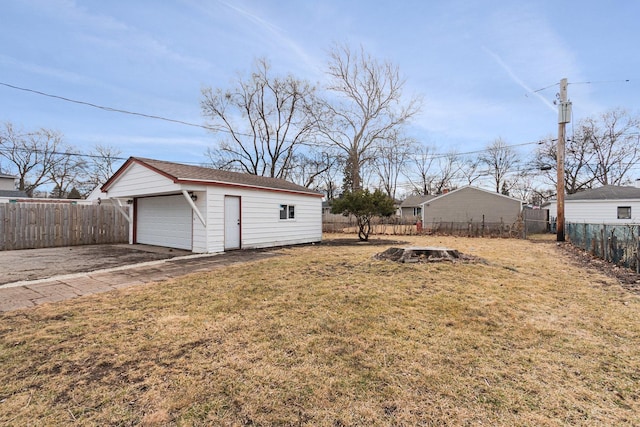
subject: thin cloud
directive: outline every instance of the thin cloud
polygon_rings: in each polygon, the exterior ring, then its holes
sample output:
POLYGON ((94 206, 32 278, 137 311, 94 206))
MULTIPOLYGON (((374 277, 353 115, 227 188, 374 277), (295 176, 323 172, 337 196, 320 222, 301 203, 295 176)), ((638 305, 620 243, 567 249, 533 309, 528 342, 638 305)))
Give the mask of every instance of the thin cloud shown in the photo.
POLYGON ((111 16, 87 12, 86 8, 80 7, 74 2, 66 1, 61 1, 54 4, 50 10, 51 14, 62 21, 69 23, 74 23, 74 29, 77 40, 83 40, 94 46, 106 47, 115 50, 132 51, 136 55, 151 55, 155 57, 178 63, 191 68, 207 70, 215 68, 210 62, 174 51, 158 39, 139 29, 111 16))
POLYGON ((285 35, 285 31, 281 28, 246 9, 241 8, 237 6, 221 0, 219 0, 220 3, 230 9, 252 22, 262 27, 275 38, 275 44, 284 45, 307 64, 308 67, 315 72, 320 68, 316 60, 303 49, 296 41, 285 35))
POLYGON ((484 46, 482 46, 482 50, 489 54, 507 74, 513 81, 525 90, 527 94, 532 94, 540 100, 553 111, 556 112, 557 108, 550 102, 545 98, 537 92, 536 92, 520 79, 506 63, 502 60, 500 56, 484 46))
POLYGON ((43 66, 32 63, 25 62, 7 55, 0 54, 0 63, 10 67, 19 69, 26 72, 55 78, 64 81, 83 84, 85 85, 96 84, 95 80, 89 78, 83 75, 73 72, 49 66, 43 66))

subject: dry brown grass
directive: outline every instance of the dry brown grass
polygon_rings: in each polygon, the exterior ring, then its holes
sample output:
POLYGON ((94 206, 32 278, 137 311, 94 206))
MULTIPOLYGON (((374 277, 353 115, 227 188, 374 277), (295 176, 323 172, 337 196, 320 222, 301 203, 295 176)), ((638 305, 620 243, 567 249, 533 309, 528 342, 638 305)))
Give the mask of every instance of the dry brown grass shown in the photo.
POLYGON ((2 315, 0 321, 0 425, 322 425, 326 426, 447 425, 640 425, 640 300, 606 277, 569 264, 552 242, 428 237, 402 237, 413 245, 448 246, 488 260, 488 264, 399 264, 371 259, 386 246, 312 246, 284 249, 284 256, 173 280, 2 315))

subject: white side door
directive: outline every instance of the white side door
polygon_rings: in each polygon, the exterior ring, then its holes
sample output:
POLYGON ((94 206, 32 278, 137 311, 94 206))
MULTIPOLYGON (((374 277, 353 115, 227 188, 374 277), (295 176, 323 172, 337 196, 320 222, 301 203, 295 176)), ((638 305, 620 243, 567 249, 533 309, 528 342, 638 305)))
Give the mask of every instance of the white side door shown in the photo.
POLYGON ((240 202, 240 197, 232 196, 225 196, 224 203, 224 222, 225 226, 224 245, 224 250, 240 249, 241 243, 241 225, 240 202))

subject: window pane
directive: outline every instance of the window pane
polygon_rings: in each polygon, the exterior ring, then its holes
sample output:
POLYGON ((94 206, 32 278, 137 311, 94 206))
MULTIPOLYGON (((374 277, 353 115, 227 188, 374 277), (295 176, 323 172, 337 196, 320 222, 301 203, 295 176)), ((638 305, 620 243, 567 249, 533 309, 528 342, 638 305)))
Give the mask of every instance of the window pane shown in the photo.
POLYGON ((280 219, 287 219, 287 205, 280 205, 280 219))
POLYGON ((291 205, 289 207, 289 219, 294 219, 295 217, 295 212, 294 207, 295 206, 291 205))
POLYGON ((631 207, 618 207, 617 210, 617 218, 620 219, 630 219, 631 217, 631 207))

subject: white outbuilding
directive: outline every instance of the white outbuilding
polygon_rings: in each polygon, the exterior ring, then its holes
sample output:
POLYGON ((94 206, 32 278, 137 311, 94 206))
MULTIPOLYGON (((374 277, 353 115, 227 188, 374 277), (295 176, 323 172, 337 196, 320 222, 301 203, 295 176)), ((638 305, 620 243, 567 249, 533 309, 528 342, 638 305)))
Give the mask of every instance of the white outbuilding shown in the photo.
POLYGON ((212 253, 238 249, 258 248, 318 242, 322 239, 322 194, 284 180, 150 159, 131 157, 124 164, 101 188, 106 198, 100 203, 113 202, 130 221, 130 243, 147 244, 189 250, 196 253, 212 253))
MULTIPOLYGON (((565 208, 564 212, 565 222, 576 223, 609 224, 640 224, 640 188, 633 186, 619 186, 607 185, 597 188, 583 191, 565 196, 565 208)), ((555 209, 555 200, 553 205, 555 209)))

